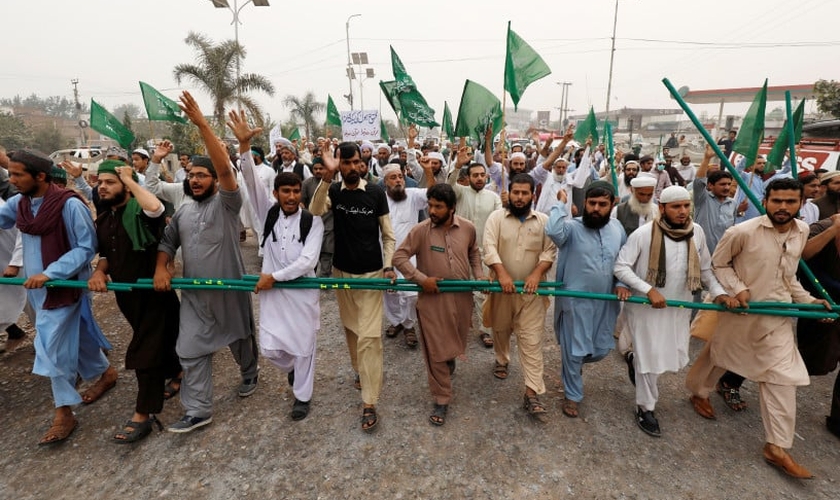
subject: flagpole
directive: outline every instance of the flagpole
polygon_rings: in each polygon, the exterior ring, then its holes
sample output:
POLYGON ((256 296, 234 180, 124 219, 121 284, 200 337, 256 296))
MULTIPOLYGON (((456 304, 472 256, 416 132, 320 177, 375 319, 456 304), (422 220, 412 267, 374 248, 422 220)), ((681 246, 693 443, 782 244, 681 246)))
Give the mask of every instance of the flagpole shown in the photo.
POLYGON ((790 152, 791 172, 792 178, 797 179, 797 159, 795 145, 796 141, 795 134, 795 125, 793 122, 791 95, 790 91, 786 91, 785 94, 786 106, 787 122, 786 126, 788 133, 788 145, 790 152))

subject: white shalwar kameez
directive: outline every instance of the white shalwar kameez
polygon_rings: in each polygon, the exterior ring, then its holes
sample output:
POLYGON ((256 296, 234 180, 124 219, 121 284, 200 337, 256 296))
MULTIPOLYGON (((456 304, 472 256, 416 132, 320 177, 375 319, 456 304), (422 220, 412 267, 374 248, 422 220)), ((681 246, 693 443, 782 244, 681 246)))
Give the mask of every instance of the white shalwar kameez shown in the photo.
MULTIPOLYGON (((26 290, 23 286, 15 285, 0 285, 0 331, 4 331, 8 327, 17 322, 23 310, 26 300, 26 290)), ((0 269, 4 269, 9 266, 23 267, 23 250, 21 238, 17 228, 10 229, 0 229, 0 269)), ((0 197, 0 208, 7 203, 0 197)))
MULTIPOLYGON (((298 401, 311 401, 314 386, 316 341, 320 323, 320 289, 295 289, 273 288, 260 291, 259 341, 261 353, 285 373, 294 372, 293 392, 298 401)), ((323 238, 324 227, 321 218, 314 215, 311 228, 305 242, 301 243, 300 225, 301 209, 287 217, 282 211, 273 229, 274 235, 269 234, 265 241, 262 273, 271 274, 276 281, 287 281, 302 277, 314 277, 323 238)), ((242 174, 251 195, 250 201, 260 220, 264 221, 269 210, 273 204, 270 193, 256 178, 252 157, 248 152, 242 155, 242 174)), ((262 233, 258 240, 262 245, 262 233)))
MULTIPOLYGON (((636 371, 636 403, 647 411, 653 411, 658 397, 657 379, 659 374, 666 372, 676 372, 686 366, 689 360, 689 350, 691 309, 672 307, 657 310, 646 304, 624 303, 624 310, 635 354, 634 363, 636 371)), ((646 296, 652 287, 642 277, 647 275, 650 252, 652 229, 655 221, 644 225, 632 233, 619 253, 614 270, 616 278, 637 296, 646 296)), ((688 241, 677 242, 665 236, 666 276, 665 286, 656 290, 668 300, 692 301, 693 296, 686 284, 688 261, 688 241)), ((711 270, 711 259, 702 228, 694 223, 694 243, 698 253, 701 272, 701 281, 714 298, 725 293, 711 270)))
MULTIPOLYGON (((405 239, 412 228, 418 224, 418 212, 427 207, 426 188, 405 188, 407 198, 401 201, 395 201, 389 195, 387 198, 391 223, 395 236, 395 248, 399 247, 405 239)), ((386 318, 390 325, 395 326, 401 325, 406 329, 413 328, 417 320, 416 305, 418 296, 416 292, 398 291, 389 291, 384 294, 384 308, 386 318)), ((416 266, 416 258, 411 256, 411 263, 416 266)), ((403 275, 395 269, 398 278, 402 279, 403 275)))

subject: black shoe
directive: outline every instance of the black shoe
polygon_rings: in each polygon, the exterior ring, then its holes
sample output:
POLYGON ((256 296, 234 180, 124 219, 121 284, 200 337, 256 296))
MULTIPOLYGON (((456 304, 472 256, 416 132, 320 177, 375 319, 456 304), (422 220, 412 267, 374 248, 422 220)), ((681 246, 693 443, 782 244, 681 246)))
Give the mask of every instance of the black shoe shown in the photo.
POLYGON ((290 387, 294 385, 295 378, 295 374, 294 369, 287 374, 287 380, 290 387))
POLYGON ((836 418, 832 418, 831 416, 826 416, 826 424, 827 428, 831 433, 840 438, 840 419, 836 418))
POLYGON ((631 383, 635 387, 636 383, 635 378, 635 374, 636 374, 634 366, 634 351, 629 351, 624 354, 624 359, 627 365, 628 371, 628 376, 631 383))
POLYGON ((661 437, 661 433, 658 421, 655 417, 653 411, 648 411, 644 410, 640 407, 637 407, 636 418, 638 426, 646 433, 654 437, 661 437))
POLYGON ((258 382, 258 375, 256 375, 252 378, 243 380, 238 389, 238 393, 239 397, 247 397, 251 395, 256 391, 258 382))
POLYGON ((447 365, 449 369, 450 376, 454 375, 454 374, 456 367, 456 361, 455 359, 451 359, 446 362, 447 365))
POLYGON ((304 419, 308 415, 310 406, 310 401, 302 401, 295 399, 294 403, 292 408, 291 415, 292 420, 297 421, 304 419))

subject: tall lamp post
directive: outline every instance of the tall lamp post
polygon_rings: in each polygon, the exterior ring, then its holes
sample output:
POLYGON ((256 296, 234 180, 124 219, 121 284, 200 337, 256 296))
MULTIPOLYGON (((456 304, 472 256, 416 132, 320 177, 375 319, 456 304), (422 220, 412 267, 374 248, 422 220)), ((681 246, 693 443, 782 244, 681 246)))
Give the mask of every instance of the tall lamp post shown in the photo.
MULTIPOLYGON (((238 4, 238 0, 233 0, 233 7, 229 4, 228 0, 211 0, 215 8, 227 8, 233 15, 233 19, 232 24, 234 24, 235 30, 235 40, 238 47, 239 45, 238 28, 240 23, 239 18, 239 14, 242 9, 250 3, 252 3, 258 7, 268 7, 269 3, 268 0, 246 0, 240 7, 238 4)), ((236 69, 237 81, 240 76, 240 60, 239 53, 237 53, 236 62, 236 69)))
POLYGON ((614 54, 615 50, 615 40, 617 23, 618 7, 618 0, 615 1, 614 22, 612 36, 611 50, 610 63, 607 94, 606 99, 606 105, 607 121, 610 107, 610 101, 612 80, 613 70, 614 54))
POLYGON ((350 104, 352 110, 354 105, 353 100, 353 89, 352 80, 355 75, 352 66, 350 48, 349 39, 349 35, 350 19, 361 16, 361 14, 353 14, 347 18, 346 23, 346 34, 347 56, 347 73, 349 88, 349 94, 345 97, 347 97, 350 104))
POLYGON ((375 76, 375 72, 373 68, 369 67, 363 69, 362 66, 369 64, 368 55, 365 51, 360 53, 352 53, 351 56, 352 62, 358 66, 358 75, 360 91, 360 109, 364 109, 364 105, 363 84, 364 80, 374 78, 375 76))

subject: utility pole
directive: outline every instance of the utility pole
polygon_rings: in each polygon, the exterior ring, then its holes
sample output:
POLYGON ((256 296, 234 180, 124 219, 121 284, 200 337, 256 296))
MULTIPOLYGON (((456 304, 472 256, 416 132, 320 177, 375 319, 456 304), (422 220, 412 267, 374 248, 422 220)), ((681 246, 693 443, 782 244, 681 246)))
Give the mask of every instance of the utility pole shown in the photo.
POLYGON ((567 82, 556 82, 558 85, 562 85, 561 101, 560 112, 560 125, 561 133, 564 126, 568 116, 568 110, 569 112, 568 104, 569 88, 572 84, 572 82, 567 82))
POLYGON ((87 142, 86 136, 85 129, 88 124, 81 120, 81 104, 79 100, 78 85, 79 81, 78 77, 70 80, 73 87, 73 92, 74 96, 76 113, 75 117, 80 130, 80 137, 81 143, 79 146, 85 145, 87 142))
POLYGON ((615 1, 614 24, 612 34, 611 52, 607 94, 606 99, 606 106, 607 120, 610 107, 611 88, 612 82, 613 68, 615 48, 615 42, 617 22, 618 10, 618 0, 615 1))

